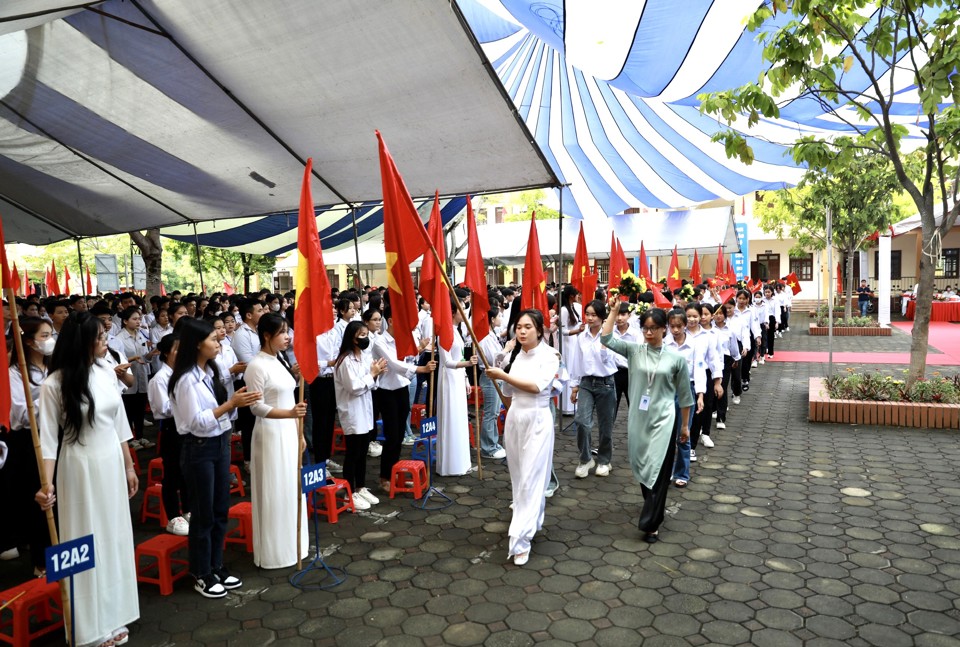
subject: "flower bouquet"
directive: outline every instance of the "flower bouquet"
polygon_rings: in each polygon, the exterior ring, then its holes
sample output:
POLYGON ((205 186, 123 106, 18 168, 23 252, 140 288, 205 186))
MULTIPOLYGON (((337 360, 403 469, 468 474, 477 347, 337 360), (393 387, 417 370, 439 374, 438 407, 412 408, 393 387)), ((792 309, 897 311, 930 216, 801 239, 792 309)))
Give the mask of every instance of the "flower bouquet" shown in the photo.
POLYGON ((621 301, 628 301, 632 297, 647 291, 646 281, 629 271, 622 274, 621 279, 617 287, 610 289, 611 294, 619 294, 621 301))
POLYGON ((695 292, 693 286, 689 283, 682 286, 675 296, 679 299, 688 302, 692 301, 694 297, 695 292))
POLYGON ((651 304, 644 302, 638 302, 629 305, 629 312, 639 317, 641 316, 651 308, 651 304))

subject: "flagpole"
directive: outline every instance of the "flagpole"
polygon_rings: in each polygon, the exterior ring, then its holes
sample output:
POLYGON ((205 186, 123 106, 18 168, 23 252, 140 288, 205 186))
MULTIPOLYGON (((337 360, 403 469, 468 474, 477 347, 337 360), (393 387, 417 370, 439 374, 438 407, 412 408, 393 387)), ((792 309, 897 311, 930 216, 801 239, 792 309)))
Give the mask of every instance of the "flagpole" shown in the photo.
MULTIPOLYGON (((303 452, 301 448, 305 442, 303 429, 304 425, 304 417, 298 417, 297 466, 297 515, 296 538, 297 560, 297 567, 298 571, 302 570, 302 556, 301 535, 303 506, 302 497, 303 497, 301 472, 303 465, 303 452)), ((305 392, 305 381, 301 374, 299 381, 299 402, 304 402, 305 392)))
POLYGON ((81 238, 77 236, 76 240, 78 259, 78 267, 80 286, 80 292, 83 293, 85 285, 84 286, 83 265, 83 260, 80 242, 81 238))
POLYGON ((355 282, 359 288, 363 286, 363 282, 360 276, 360 262, 358 242, 358 228, 356 218, 356 210, 355 206, 351 206, 352 225, 354 234, 354 243, 356 267, 355 276, 355 282))
MULTIPOLYGON (((562 356, 563 350, 563 342, 564 336, 562 328, 559 318, 559 312, 561 307, 560 298, 563 294, 562 287, 563 283, 562 279, 558 279, 557 284, 562 288, 558 291, 557 298, 558 328, 558 348, 557 352, 562 356)), ((562 229, 563 207, 563 193, 564 185, 561 185, 559 191, 559 211, 560 233, 560 243, 559 256, 562 268, 562 229)), ((560 394, 557 399, 557 413, 556 418, 557 430, 557 434, 562 433, 562 418, 564 390, 562 388, 560 394)), ((598 277, 600 271, 596 270, 598 277)))
POLYGON ((194 221, 193 226, 195 238, 195 246, 197 257, 197 267, 200 281, 201 293, 205 295, 205 289, 202 271, 201 256, 200 246, 196 223, 194 221))
MULTIPOLYGON (((434 413, 434 389, 436 370, 430 371, 429 380, 429 385, 427 407, 428 417, 433 417, 434 413)), ((436 345, 439 338, 433 335, 431 341, 430 361, 431 363, 435 361, 436 351, 436 345)))
MULTIPOLYGON (((479 386, 478 368, 475 363, 473 366, 474 384, 477 390, 474 395, 475 405, 475 442, 477 458, 478 472, 478 476, 479 480, 483 480, 483 471, 481 455, 480 430, 481 418, 479 400, 481 390, 479 386)), ((482 354, 480 347, 475 347, 477 354, 482 354)))
MULTIPOLYGON (((38 427, 34 409, 28 369, 25 356, 18 316, 11 314, 12 331, 25 399, 28 404, 27 408, 31 434, 40 480, 41 490, 46 492, 49 484, 47 480, 41 448, 38 427)), ((72 611, 66 577, 59 582, 65 632, 69 643, 72 638, 69 633, 71 622, 72 611)), ((52 546, 60 544, 52 506, 45 511, 45 515, 52 546)), ((3 289, 7 294, 8 303, 12 305, 16 303, 16 298, 10 286, 3 289)), ((10 309, 15 314, 15 307, 10 309)))

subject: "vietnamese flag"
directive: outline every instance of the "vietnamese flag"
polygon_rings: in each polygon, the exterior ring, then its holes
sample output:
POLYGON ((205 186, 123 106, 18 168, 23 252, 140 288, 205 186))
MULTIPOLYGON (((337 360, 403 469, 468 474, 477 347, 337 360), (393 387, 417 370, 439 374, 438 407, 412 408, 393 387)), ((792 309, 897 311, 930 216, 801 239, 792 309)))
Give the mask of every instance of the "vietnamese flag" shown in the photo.
POLYGON ((751 293, 754 294, 763 287, 764 284, 762 280, 757 280, 755 284, 753 286, 749 288, 751 293))
POLYGON ((722 245, 718 247, 718 254, 716 262, 715 277, 719 279, 724 279, 726 270, 725 264, 722 245))
POLYGON ((46 284, 48 296, 60 296, 60 288, 58 282, 57 273, 55 265, 55 261, 51 261, 51 266, 48 270, 46 284))
MULTIPOLYGON (((312 158, 307 158, 301 191, 298 219, 296 294, 294 316, 294 327, 298 333, 294 336, 294 352, 299 364, 303 380, 308 383, 316 380, 319 373, 316 338, 334 327, 330 285, 323 259, 317 228, 310 183, 312 172, 312 158)), ((224 282, 225 289, 229 286, 224 282)))
MULTIPOLYGON (((7 348, 5 334, 0 333, 0 423, 9 430, 10 426, 11 396, 8 361, 9 354, 7 348)), ((2 225, 2 220, 0 220, 0 286, 3 290, 12 289, 12 282, 6 254, 2 225)), ((6 331, 4 319, 6 315, 3 308, 0 308, 0 331, 6 331)), ((14 301, 11 297, 10 304, 11 313, 16 311, 14 301)))
POLYGON ((489 296, 483 257, 479 242, 471 200, 468 194, 467 199, 467 256, 464 283, 472 292, 471 324, 478 341, 482 341, 490 332, 488 315, 490 308, 489 296))
POLYGON ((546 278, 540 252, 534 212, 531 218, 523 275, 523 288, 521 294, 521 309, 538 309, 543 315, 545 324, 550 321, 550 316, 546 294, 546 278))
POLYGON ((19 294, 20 289, 21 285, 20 281, 19 272, 17 268, 15 261, 10 271, 11 286, 13 290, 15 296, 19 294))
POLYGON ((654 304, 656 307, 663 308, 668 310, 672 307, 672 303, 663 296, 662 292, 659 288, 658 284, 652 282, 647 284, 649 289, 652 293, 654 298, 654 304))
MULTIPOLYGON (((91 275, 88 264, 85 269, 86 269, 86 295, 93 295, 93 288, 91 275)), ((163 292, 160 296, 164 296, 163 292)))
MULTIPOLYGON (((585 275, 589 272, 589 263, 582 221, 581 220, 575 253, 573 259, 572 273, 570 279, 570 284, 580 293, 585 295, 584 284, 585 275)), ((590 296, 592 301, 592 293, 590 296)))
POLYGON ((63 294, 67 296, 71 295, 70 289, 69 282, 71 278, 69 271, 69 267, 65 265, 64 268, 65 277, 64 280, 64 290, 63 294))
POLYGON ((620 280, 624 269, 621 265, 618 242, 614 233, 611 233, 611 249, 609 262, 608 281, 608 287, 615 288, 619 286, 620 280))
POLYGON ((838 262, 837 267, 836 273, 837 279, 837 295, 844 295, 843 280, 842 271, 840 262, 838 262))
POLYGON ((379 146, 379 157, 383 192, 384 240, 389 300, 391 305, 398 359, 418 354, 418 348, 412 334, 413 329, 419 324, 418 311, 409 264, 430 248, 429 238, 408 191, 379 131, 375 131, 379 146))
POLYGON ((427 230, 428 235, 436 250, 441 265, 431 253, 423 257, 419 285, 420 293, 431 305, 431 316, 433 323, 433 335, 439 337, 439 345, 449 352, 453 343, 453 318, 450 292, 447 285, 445 258, 445 246, 443 234, 443 227, 437 190, 427 230))
POLYGON ((33 295, 35 291, 33 286, 29 279, 28 270, 24 270, 24 283, 25 289, 24 287, 25 296, 29 296, 33 295))
POLYGON ((641 241, 640 253, 639 254, 640 277, 645 279, 648 284, 654 283, 650 275, 649 264, 645 252, 643 241, 641 241))
POLYGON ((691 275, 690 273, 691 281, 696 285, 702 284, 702 278, 698 256, 697 250, 695 250, 692 268, 691 269, 691 275))
POLYGON ((679 290, 682 286, 682 282, 680 278, 679 267, 679 263, 676 244, 672 254, 667 276, 667 287, 672 291, 679 290))
POLYGON ((802 290, 800 286, 800 282, 795 272, 792 272, 786 277, 787 281, 787 286, 791 289, 794 296, 800 293, 802 290))
POLYGON ((231 286, 225 281, 223 283, 223 287, 224 291, 227 296, 233 295, 235 292, 234 288, 231 286))
POLYGON ((719 293, 720 304, 722 305, 733 299, 736 294, 737 290, 736 288, 729 288, 719 293))
POLYGON ((616 244, 618 259, 618 263, 620 270, 620 274, 618 278, 622 279, 623 275, 631 271, 630 265, 626 257, 621 243, 617 237, 616 244))
POLYGON ((729 260, 727 260, 726 263, 725 284, 731 284, 736 282, 736 275, 733 269, 729 260))
MULTIPOLYGON (((167 294, 163 283, 161 281, 160 286, 160 296, 167 296, 167 294)), ((89 284, 89 278, 88 280, 88 286, 89 284)))

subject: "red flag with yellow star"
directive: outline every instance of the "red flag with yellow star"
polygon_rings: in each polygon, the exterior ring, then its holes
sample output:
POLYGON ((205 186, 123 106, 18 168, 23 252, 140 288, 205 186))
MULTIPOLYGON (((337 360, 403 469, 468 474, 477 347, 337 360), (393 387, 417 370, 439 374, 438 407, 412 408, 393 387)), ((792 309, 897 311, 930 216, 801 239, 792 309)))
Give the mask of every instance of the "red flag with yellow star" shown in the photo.
POLYGON ((800 293, 802 290, 800 286, 800 282, 795 272, 791 272, 786 278, 786 286, 791 289, 794 296, 800 293))
POLYGON ((677 247, 675 246, 672 255, 667 276, 667 287, 672 291, 679 290, 682 286, 682 282, 680 278, 679 267, 679 262, 678 258, 677 247))
POLYGON ((437 252, 441 263, 438 267, 436 259, 431 253, 424 255, 419 286, 420 293, 431 305, 431 316, 433 323, 433 334, 439 337, 439 345, 449 352, 453 343, 453 321, 450 293, 446 282, 445 248, 438 192, 436 192, 434 204, 427 229, 428 234, 437 252))
POLYGON ((643 241, 641 241, 639 256, 639 268, 640 272, 639 276, 644 279, 645 279, 647 284, 654 283, 650 274, 649 264, 645 252, 643 241))
POLYGON ((472 291, 472 299, 471 316, 473 328, 478 340, 483 340, 489 333, 489 322, 488 315, 490 308, 488 289, 481 250, 470 196, 467 195, 467 235, 468 247, 466 267, 464 282, 472 291))
POLYGON ((702 284, 702 276, 697 251, 695 250, 693 262, 691 270, 691 281, 696 285, 702 284))
POLYGON ((375 131, 379 146, 379 156, 383 194, 384 236, 388 291, 398 358, 417 355, 419 351, 411 331, 419 324, 417 304, 409 264, 430 248, 427 233, 407 189, 379 131, 375 131))
POLYGON ((521 309, 537 309, 543 314, 544 322, 549 322, 550 318, 546 290, 546 279, 539 247, 538 235, 536 227, 535 211, 531 221, 524 267, 521 297, 521 309))

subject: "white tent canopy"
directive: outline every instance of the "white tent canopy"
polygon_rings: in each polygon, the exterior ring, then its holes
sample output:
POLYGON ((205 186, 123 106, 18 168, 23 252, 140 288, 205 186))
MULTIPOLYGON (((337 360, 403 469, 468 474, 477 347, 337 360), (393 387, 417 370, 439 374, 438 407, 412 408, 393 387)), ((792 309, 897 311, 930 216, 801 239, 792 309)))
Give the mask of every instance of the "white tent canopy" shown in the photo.
POLYGON ((319 206, 380 200, 382 194, 375 129, 381 130, 413 196, 431 196, 436 188, 449 195, 557 184, 555 177, 484 60, 454 3, 425 0, 284 0, 270 3, 256 0, 107 0, 86 11, 56 12, 78 3, 16 0, 0 8, 0 204, 8 240, 44 244, 74 236, 104 235, 154 227, 297 210, 304 159, 314 157, 313 197, 319 206))

